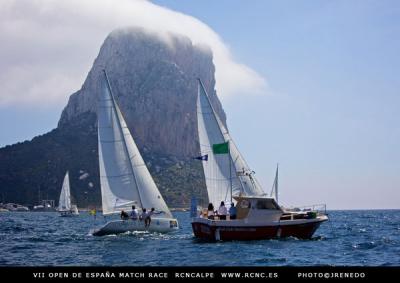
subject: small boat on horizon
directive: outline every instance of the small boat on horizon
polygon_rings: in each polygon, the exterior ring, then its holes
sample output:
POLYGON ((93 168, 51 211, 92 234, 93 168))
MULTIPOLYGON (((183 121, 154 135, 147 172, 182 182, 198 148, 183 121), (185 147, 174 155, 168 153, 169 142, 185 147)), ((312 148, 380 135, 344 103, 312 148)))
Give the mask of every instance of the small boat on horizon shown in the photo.
POLYGON ((71 201, 70 185, 69 176, 69 172, 67 171, 64 178, 62 188, 60 195, 58 209, 57 211, 60 213, 60 216, 65 217, 78 216, 79 212, 77 206, 72 204, 71 201))
POLYGON ((216 205, 222 202, 229 204, 235 204, 236 210, 236 218, 231 220, 229 215, 224 216, 214 215, 213 205, 208 209, 203 210, 200 214, 193 217, 191 222, 194 236, 201 239, 214 241, 223 240, 256 240, 289 237, 294 237, 304 239, 310 239, 322 222, 329 220, 324 212, 312 210, 305 212, 284 210, 277 202, 278 190, 277 185, 278 167, 274 184, 275 198, 266 194, 237 148, 229 133, 217 115, 213 108, 208 95, 202 83, 199 78, 198 87, 197 110, 198 131, 200 148, 200 156, 196 158, 202 160, 203 168, 206 184, 209 203, 216 205))
POLYGON ((54 200, 43 200, 42 199, 41 204, 34 205, 32 209, 32 212, 56 212, 57 210, 58 209, 54 207, 54 200))
POLYGON ((158 189, 136 145, 113 95, 111 87, 106 71, 103 70, 104 79, 102 80, 102 87, 98 102, 98 143, 100 174, 100 180, 102 200, 102 208, 104 216, 114 215, 123 213, 131 213, 133 204, 138 210, 154 208, 156 214, 151 217, 151 222, 149 226, 145 226, 145 221, 140 219, 114 220, 109 221, 101 227, 93 231, 91 235, 98 236, 122 233, 130 231, 145 231, 166 233, 178 230, 178 222, 172 215, 168 207, 158 189))
MULTIPOLYGON (((23 212, 30 211, 30 209, 26 206, 18 204, 12 203, 8 203, 3 206, 5 207, 1 207, 4 209, 11 212, 23 212)), ((5 212, 7 211, 2 210, 5 212)))

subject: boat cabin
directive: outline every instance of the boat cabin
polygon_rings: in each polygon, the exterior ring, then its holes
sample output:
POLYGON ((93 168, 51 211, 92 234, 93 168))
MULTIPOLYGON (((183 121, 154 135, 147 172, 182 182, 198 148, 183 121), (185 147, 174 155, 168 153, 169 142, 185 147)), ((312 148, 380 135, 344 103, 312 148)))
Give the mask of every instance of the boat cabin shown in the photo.
POLYGON ((257 197, 239 196, 234 198, 237 202, 236 206, 237 212, 237 220, 244 219, 248 219, 252 221, 258 221, 256 220, 264 221, 266 220, 275 221, 279 220, 283 212, 279 205, 277 203, 274 198, 264 197, 257 197))
MULTIPOLYGON (((236 202, 236 213, 237 215, 236 220, 246 220, 253 222, 270 220, 268 221, 275 221, 279 220, 283 213, 283 211, 277 203, 274 198, 264 197, 235 196, 237 197, 233 197, 236 202)), ((201 213, 201 218, 207 218, 207 209, 205 208, 201 213)), ((213 220, 219 220, 217 215, 213 216, 213 220)), ((227 220, 231 220, 228 215, 227 220)))

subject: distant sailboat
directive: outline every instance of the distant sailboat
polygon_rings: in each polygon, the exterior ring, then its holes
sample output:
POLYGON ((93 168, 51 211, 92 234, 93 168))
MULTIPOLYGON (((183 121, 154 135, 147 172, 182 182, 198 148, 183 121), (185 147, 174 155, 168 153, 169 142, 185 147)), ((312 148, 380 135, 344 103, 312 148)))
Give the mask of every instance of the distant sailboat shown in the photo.
POLYGON ((170 232, 178 229, 178 222, 173 217, 148 170, 132 137, 120 110, 114 98, 108 78, 107 74, 104 69, 104 77, 102 81, 102 88, 98 103, 98 141, 101 191, 102 195, 102 203, 103 215, 119 214, 123 211, 128 212, 132 210, 133 204, 139 211, 144 208, 148 210, 154 208, 157 213, 156 216, 152 216, 152 221, 149 227, 145 227, 144 221, 134 220, 116 220, 108 222, 102 227, 92 233, 97 236, 142 230, 161 232, 170 232))
POLYGON ((209 201, 214 205, 219 205, 222 200, 227 204, 236 203, 236 219, 220 219, 218 215, 212 215, 215 211, 203 211, 201 216, 192 217, 192 226, 195 237, 210 240, 250 240, 276 238, 292 236, 300 238, 310 238, 321 223, 328 219, 325 214, 310 210, 306 213, 297 213, 285 211, 278 205, 278 171, 277 171, 273 189, 276 197, 268 197, 255 177, 253 173, 240 153, 227 130, 215 112, 203 85, 199 79, 197 109, 198 131, 201 157, 206 156, 202 161, 209 201))
POLYGON ((65 176, 64 179, 62 189, 60 195, 59 201, 58 212, 61 214, 59 215, 65 217, 70 216, 75 216, 79 215, 79 213, 76 205, 72 205, 71 202, 70 184, 69 179, 69 172, 67 171, 65 176))

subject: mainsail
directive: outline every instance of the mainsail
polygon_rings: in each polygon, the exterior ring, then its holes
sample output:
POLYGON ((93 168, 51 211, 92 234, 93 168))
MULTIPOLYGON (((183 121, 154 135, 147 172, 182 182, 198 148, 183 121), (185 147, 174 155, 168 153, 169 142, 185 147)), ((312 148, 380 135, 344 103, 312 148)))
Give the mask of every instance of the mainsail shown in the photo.
POLYGON ((58 210, 61 211, 67 211, 71 209, 71 197, 70 193, 69 174, 67 170, 65 177, 64 178, 64 179, 61 192, 60 194, 58 210))
POLYGON ((208 96, 200 80, 199 79, 197 106, 198 131, 201 155, 208 155, 208 161, 203 162, 203 166, 209 201, 214 204, 218 204, 222 201, 229 202, 232 200, 231 196, 236 196, 240 194, 251 196, 260 196, 265 194, 249 167, 241 155, 231 137, 215 112, 211 104, 208 96), (214 154, 212 149, 213 145, 223 143, 229 142, 229 154, 214 154))
POLYGON ((170 212, 147 168, 133 139, 119 108, 114 99, 109 81, 105 71, 104 70, 101 91, 98 103, 98 141, 101 191, 102 195, 102 203, 103 215, 111 214, 120 212, 122 210, 130 210, 132 205, 136 205, 137 208, 145 208, 149 209, 153 207, 158 211, 164 212, 158 217, 172 217, 170 212))

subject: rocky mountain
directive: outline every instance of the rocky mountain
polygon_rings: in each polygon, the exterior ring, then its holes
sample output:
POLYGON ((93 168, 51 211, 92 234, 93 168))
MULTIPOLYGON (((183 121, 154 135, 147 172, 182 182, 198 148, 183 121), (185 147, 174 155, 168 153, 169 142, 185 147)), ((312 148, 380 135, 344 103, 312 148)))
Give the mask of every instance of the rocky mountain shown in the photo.
POLYGON ((137 28, 115 30, 106 38, 94 63, 81 89, 70 96, 69 101, 62 113, 57 128, 48 133, 25 142, 0 148, 0 195, 3 201, 30 204, 37 203, 38 199, 48 198, 58 200, 63 178, 66 171, 70 172, 72 194, 76 199, 78 206, 100 205, 100 197, 96 123, 97 95, 99 91, 102 70, 106 69, 115 98, 121 109, 130 130, 153 176, 169 206, 174 207, 188 206, 190 198, 193 194, 205 198, 205 190, 201 162, 193 159, 198 153, 197 123, 196 118, 197 78, 201 78, 209 94, 214 107, 224 122, 227 119, 215 92, 214 68, 211 51, 207 47, 194 45, 189 38, 174 34, 160 35, 137 28))

